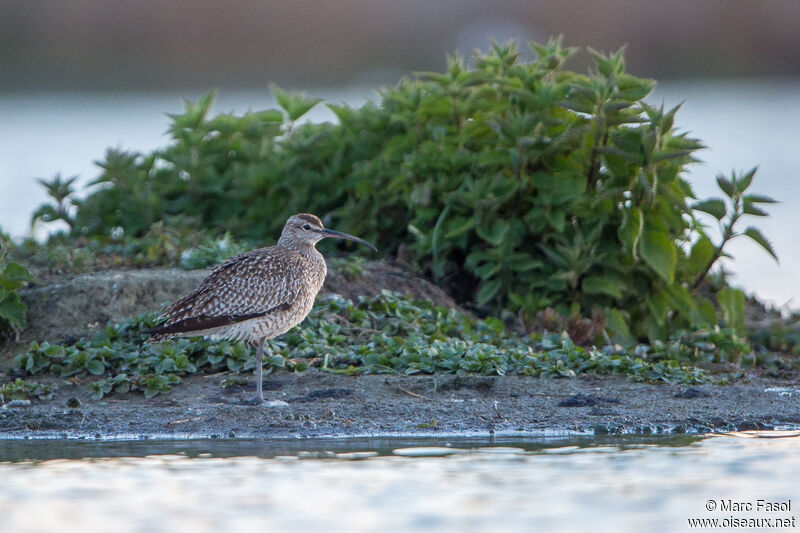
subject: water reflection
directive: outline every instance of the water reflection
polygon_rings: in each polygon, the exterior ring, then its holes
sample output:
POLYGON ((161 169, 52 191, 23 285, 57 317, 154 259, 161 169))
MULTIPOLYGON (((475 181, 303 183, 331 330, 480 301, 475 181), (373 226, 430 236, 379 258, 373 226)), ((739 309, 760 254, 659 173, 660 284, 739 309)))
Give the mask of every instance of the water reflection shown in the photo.
POLYGON ((566 531, 685 531, 687 518, 724 516, 704 509, 708 499, 800 501, 797 486, 800 462, 795 451, 800 441, 799 432, 750 432, 702 438, 688 437, 534 439, 452 440, 418 439, 295 441, 221 441, 117 442, 5 441, 0 446, 5 462, 0 465, 3 490, 0 499, 0 531, 106 531, 113 523, 115 531, 215 531, 257 527, 270 531, 497 531, 529 531, 535 529, 566 531), (394 450, 427 447, 433 452, 421 458, 395 455, 394 450), (437 457, 443 448, 466 451, 437 457), (353 456, 352 452, 374 452, 368 456, 353 456))
POLYGON ((396 455, 396 451, 406 448, 418 451, 412 455, 418 456, 426 448, 446 447, 451 449, 485 451, 489 453, 510 447, 528 452, 568 450, 612 445, 620 450, 639 445, 682 446, 698 441, 703 437, 685 435, 661 436, 626 435, 622 436, 517 437, 479 438, 454 437, 449 439, 435 438, 351 438, 329 439, 226 439, 98 440, 33 439, 0 441, 0 461, 14 462, 30 460, 102 458, 181 454, 191 458, 202 458, 213 457, 222 458, 250 456, 264 458, 273 458, 277 456, 297 455, 301 452, 323 452, 328 451, 336 453, 373 451, 380 455, 396 455))

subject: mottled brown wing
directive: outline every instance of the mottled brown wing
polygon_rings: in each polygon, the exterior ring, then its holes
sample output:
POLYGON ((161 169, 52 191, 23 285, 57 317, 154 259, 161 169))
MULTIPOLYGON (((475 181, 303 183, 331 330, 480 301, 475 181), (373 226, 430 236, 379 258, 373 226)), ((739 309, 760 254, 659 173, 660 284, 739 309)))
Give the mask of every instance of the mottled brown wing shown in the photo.
POLYGON ((198 322, 192 329, 200 329, 201 323, 211 318, 210 323, 219 322, 219 317, 225 317, 228 323, 235 322, 239 316, 243 320, 272 310, 291 306, 304 289, 305 260, 301 255, 286 249, 271 247, 256 250, 234 257, 214 269, 195 291, 177 301, 161 315, 166 319, 162 326, 183 322, 187 324, 198 322))

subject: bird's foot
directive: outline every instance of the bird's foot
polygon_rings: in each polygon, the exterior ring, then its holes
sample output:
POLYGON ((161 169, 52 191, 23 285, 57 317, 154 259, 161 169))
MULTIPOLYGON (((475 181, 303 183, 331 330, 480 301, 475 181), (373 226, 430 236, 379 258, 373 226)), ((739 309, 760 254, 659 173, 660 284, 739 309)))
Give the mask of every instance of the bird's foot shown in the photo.
POLYGON ((258 406, 263 404, 265 399, 256 397, 250 397, 252 398, 240 400, 243 405, 254 405, 258 406))
POLYGON ((240 402, 244 405, 248 405, 266 407, 284 407, 289 405, 286 401, 280 400, 268 400, 266 401, 262 398, 254 397, 249 399, 243 400, 240 402))

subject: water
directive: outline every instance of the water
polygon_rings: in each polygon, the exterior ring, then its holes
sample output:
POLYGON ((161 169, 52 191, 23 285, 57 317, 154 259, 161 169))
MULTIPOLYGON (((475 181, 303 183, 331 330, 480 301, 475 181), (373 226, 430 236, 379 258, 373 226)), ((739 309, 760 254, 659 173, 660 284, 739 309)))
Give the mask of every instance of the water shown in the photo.
POLYGON ((792 519, 800 505, 800 456, 796 453, 800 432, 749 432, 706 437, 507 439, 488 441, 463 439, 441 440, 424 439, 259 441, 221 440, 108 442, 57 441, 0 441, 0 531, 104 531, 127 532, 282 531, 301 532, 404 531, 456 532, 515 531, 687 531, 689 518, 792 519), (790 503, 792 510, 767 512, 757 510, 758 501, 790 503), (729 501, 753 505, 750 511, 721 510, 729 501))
MULTIPOLYGON (((795 228, 800 225, 800 210, 794 205, 800 195, 800 166, 797 162, 797 126, 800 122, 800 80, 736 82, 661 83, 650 100, 670 106, 686 101, 677 116, 676 125, 704 141, 710 148, 699 153, 704 162, 693 167, 690 178, 700 196, 718 195, 714 178, 717 173, 760 166, 754 189, 783 201, 780 205, 769 206, 770 218, 754 221, 773 242, 781 260, 777 265, 755 245, 744 239, 733 242, 730 251, 737 259, 727 267, 737 274, 735 281, 774 305, 798 307, 800 300, 800 247, 796 246, 795 228)), ((0 96, 0 227, 17 237, 29 232, 30 214, 47 198, 35 178, 50 178, 58 172, 65 176, 79 175, 78 184, 86 184, 98 174, 93 162, 102 158, 107 146, 119 146, 133 150, 148 151, 166 143, 167 113, 179 113, 182 108, 182 97, 196 99, 200 94, 87 94, 50 93, 46 94, 0 96)), ((270 108, 276 105, 266 90, 221 92, 215 106, 215 112, 270 108)), ((375 96, 375 87, 350 87, 309 91, 329 101, 358 105, 375 96)), ((322 106, 318 106, 308 115, 312 121, 333 120, 334 114, 322 106)))

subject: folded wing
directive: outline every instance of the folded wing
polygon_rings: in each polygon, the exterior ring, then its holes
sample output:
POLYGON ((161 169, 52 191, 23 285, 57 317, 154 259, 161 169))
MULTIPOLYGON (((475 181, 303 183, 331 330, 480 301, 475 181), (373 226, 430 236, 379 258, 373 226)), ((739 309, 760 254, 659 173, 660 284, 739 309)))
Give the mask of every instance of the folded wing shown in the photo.
POLYGON ((213 270, 196 290, 177 301, 162 313, 163 323, 148 332, 157 335, 166 335, 186 333, 220 327, 255 318, 281 310, 289 310, 304 290, 303 275, 307 262, 298 252, 272 247, 259 249, 231 258, 213 270))

